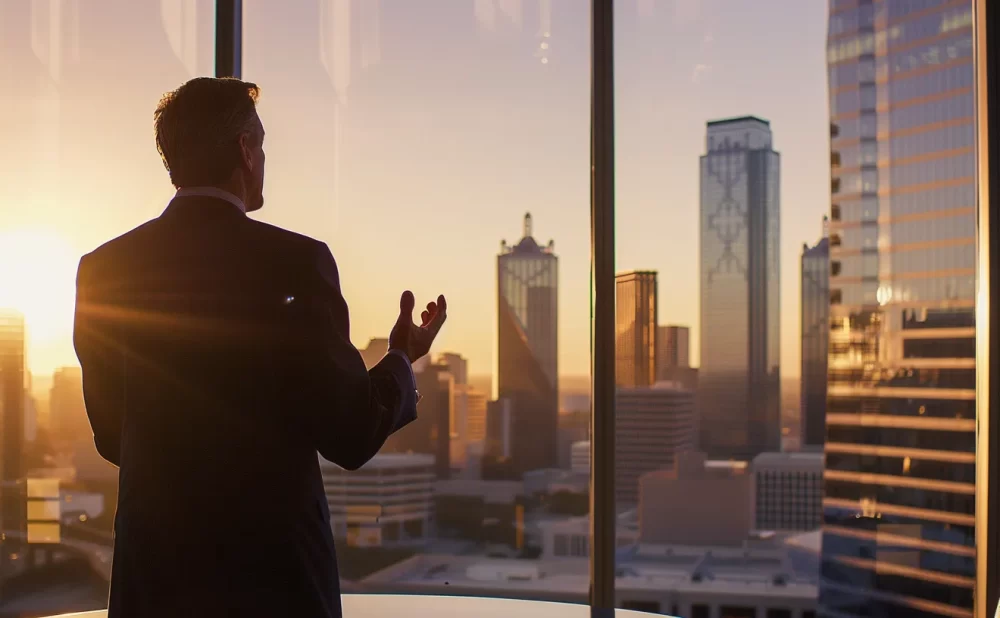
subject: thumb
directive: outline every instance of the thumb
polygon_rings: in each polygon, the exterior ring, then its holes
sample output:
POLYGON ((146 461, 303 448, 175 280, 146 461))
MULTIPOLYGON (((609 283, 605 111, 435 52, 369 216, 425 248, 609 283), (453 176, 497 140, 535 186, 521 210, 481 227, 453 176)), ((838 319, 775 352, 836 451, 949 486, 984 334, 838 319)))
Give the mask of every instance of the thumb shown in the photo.
POLYGON ((400 312, 398 322, 409 324, 412 323, 412 315, 415 305, 415 299, 413 293, 408 290, 403 292, 400 299, 400 312))

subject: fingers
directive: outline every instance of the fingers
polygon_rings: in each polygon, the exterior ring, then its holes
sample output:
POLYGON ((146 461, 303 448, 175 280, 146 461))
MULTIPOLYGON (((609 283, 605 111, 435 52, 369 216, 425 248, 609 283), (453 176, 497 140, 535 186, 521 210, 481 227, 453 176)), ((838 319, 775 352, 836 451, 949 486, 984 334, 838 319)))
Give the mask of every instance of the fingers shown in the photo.
POLYGON ((430 318, 430 316, 429 312, 425 310, 421 313, 421 317, 422 321, 421 326, 426 326, 430 318))
POLYGON ((430 321, 427 325, 428 330, 435 336, 437 335, 446 319, 447 302, 444 296, 440 295, 436 304, 436 312, 430 317, 430 321))
POLYGON ((415 305, 415 299, 413 293, 408 290, 402 293, 400 300, 400 307, 399 322, 412 323, 412 315, 415 305))

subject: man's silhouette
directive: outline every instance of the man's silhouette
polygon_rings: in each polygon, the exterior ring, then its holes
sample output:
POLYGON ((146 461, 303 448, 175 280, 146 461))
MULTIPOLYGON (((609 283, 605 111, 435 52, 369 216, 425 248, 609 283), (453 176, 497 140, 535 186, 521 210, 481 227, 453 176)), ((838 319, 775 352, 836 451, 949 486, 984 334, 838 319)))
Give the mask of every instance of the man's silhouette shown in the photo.
POLYGON ((427 353, 446 316, 445 298, 427 305, 419 327, 412 322, 413 294, 402 293, 399 319, 390 333, 389 353, 369 372, 350 340, 348 307, 341 293, 337 266, 325 243, 247 218, 246 213, 263 207, 264 131, 256 112, 257 85, 233 79, 198 78, 165 95, 154 113, 156 145, 178 191, 161 216, 106 244, 80 260, 74 341, 82 367, 86 405, 99 453, 121 469, 109 611, 111 618, 222 616, 340 617, 338 574, 328 508, 316 453, 347 469, 357 469, 375 455, 389 435, 415 419, 418 396, 410 363, 427 353))

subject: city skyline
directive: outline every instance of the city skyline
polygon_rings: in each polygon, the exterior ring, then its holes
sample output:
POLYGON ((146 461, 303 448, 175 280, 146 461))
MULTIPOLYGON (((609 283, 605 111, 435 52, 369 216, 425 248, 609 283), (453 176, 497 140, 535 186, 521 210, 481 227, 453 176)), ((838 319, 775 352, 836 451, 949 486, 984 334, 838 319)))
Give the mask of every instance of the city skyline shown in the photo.
MULTIPOLYGON (((560 371, 564 376, 589 374, 589 336, 588 15, 575 2, 552 0, 545 11, 539 2, 469 4, 469 10, 431 15, 407 2, 383 0, 370 11, 351 11, 348 50, 329 45, 343 39, 345 24, 329 7, 347 4, 302 0, 281 7, 246 2, 244 76, 263 86, 260 112, 268 131, 266 204, 259 218, 327 240, 340 264, 343 289, 352 310, 352 339, 357 346, 388 334, 400 290, 411 287, 420 299, 447 293, 452 311, 438 349, 456 349, 469 359, 471 375, 490 374, 493 356, 491 262, 497 238, 515 235, 518 216, 528 209, 553 232, 565 267, 559 295, 560 371), (407 234, 384 226, 412 208, 436 208, 436 217, 412 218, 409 232, 425 241, 438 268, 424 272, 406 266, 407 234)), ((0 211, 0 264, 32 265, 32 269, 0 267, 0 305, 27 305, 30 371, 41 376, 77 363, 70 341, 75 270, 80 254, 160 213, 172 193, 150 137, 150 117, 158 95, 194 75, 211 73, 211 12, 195 1, 178 11, 160 2, 117 3, 105 0, 76 16, 66 2, 59 23, 49 20, 45 3, 4 3, 0 52, 15 63, 0 76, 8 96, 0 105, 2 128, 15 142, 0 159, 15 181, 0 188, 0 202, 21 205, 0 211), (124 44, 141 51, 132 56, 113 53, 124 44)), ((818 7, 769 0, 751 8, 717 3, 623 3, 617 14, 619 71, 618 268, 658 270, 672 301, 661 303, 657 323, 686 324, 698 338, 697 271, 683 267, 696 252, 697 169, 692 160, 700 146, 700 128, 707 118, 758 112, 774 121, 791 172, 782 191, 795 207, 784 220, 783 262, 790 273, 801 242, 815 238, 815 220, 823 213, 828 174, 824 82, 814 75, 823 60, 824 12, 818 7), (745 85, 774 78, 771 56, 788 58, 781 72, 803 87, 794 99, 745 85), (766 36, 776 21, 797 25, 766 36), (735 86, 746 91, 738 100, 726 94, 735 86)), ((783 362, 793 376, 798 366, 797 319, 789 319, 782 334, 783 362)), ((782 295, 785 315, 797 316, 797 283, 786 278, 782 295)))

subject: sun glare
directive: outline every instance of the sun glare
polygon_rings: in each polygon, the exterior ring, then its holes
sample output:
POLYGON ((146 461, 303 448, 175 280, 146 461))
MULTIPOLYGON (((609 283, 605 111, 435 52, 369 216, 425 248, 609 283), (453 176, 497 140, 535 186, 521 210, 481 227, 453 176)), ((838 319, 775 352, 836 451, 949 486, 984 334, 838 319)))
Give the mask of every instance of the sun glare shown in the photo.
POLYGON ((78 257, 67 242, 58 235, 40 228, 0 230, 0 309, 14 309, 24 315, 29 340, 35 343, 48 344, 61 339, 67 339, 71 336, 75 293, 75 275, 78 257))

